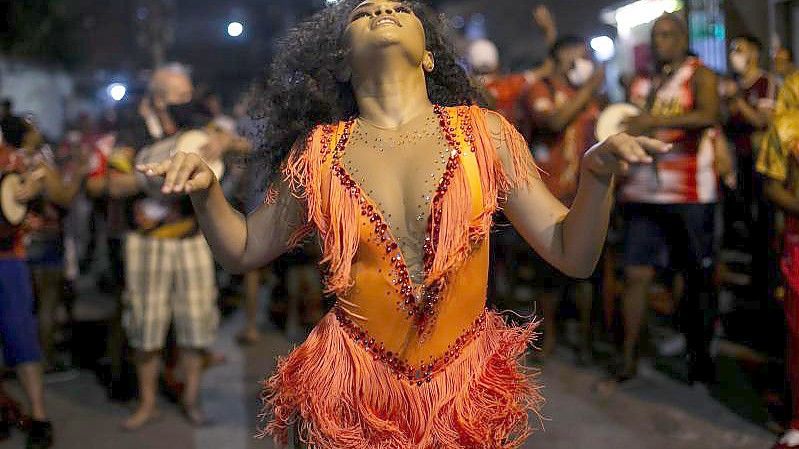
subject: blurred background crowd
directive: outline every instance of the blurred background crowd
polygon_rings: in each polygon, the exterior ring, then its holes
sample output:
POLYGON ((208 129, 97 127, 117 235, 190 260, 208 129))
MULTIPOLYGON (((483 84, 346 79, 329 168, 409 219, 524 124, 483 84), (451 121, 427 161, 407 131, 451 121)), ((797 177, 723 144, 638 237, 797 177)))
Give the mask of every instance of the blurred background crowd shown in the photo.
MULTIPOLYGON (((485 93, 485 105, 502 113, 526 138, 548 186, 566 205, 574 199, 581 156, 616 118, 613 106, 635 107, 622 123, 627 130, 672 141, 682 150, 619 184, 610 238, 596 274, 585 280, 568 280, 539 260, 501 217, 495 231, 489 301, 495 308, 543 318, 541 346, 530 354, 530 363, 548 368, 550 361, 597 374, 591 391, 602 396, 636 386, 645 371, 692 386, 685 392, 710 398, 757 427, 781 435, 780 447, 799 446, 799 396, 791 386, 799 387, 799 329, 793 327, 791 276, 799 276, 782 255, 794 231, 796 164, 780 139, 793 128, 774 129, 775 115, 798 107, 793 49, 799 45, 799 2, 792 0, 730 0, 524 1, 443 0, 432 3, 445 14, 464 66, 485 93)), ((159 152, 180 150, 200 153, 213 167, 231 201, 245 214, 266 200, 267 190, 245 162, 260 130, 247 109, 248 84, 268 64, 276 38, 300 18, 325 5, 323 1, 131 1, 37 0, 4 4, 4 30, 0 31, 0 210, 0 340, 5 360, 0 372, 0 447, 13 447, 22 437, 29 448, 77 445, 59 438, 59 421, 48 408, 49 392, 91 375, 110 401, 125 404, 138 398, 139 409, 121 422, 123 430, 136 431, 147 421, 147 405, 166 400, 177 403, 187 423, 205 427, 220 417, 207 416, 202 404, 202 373, 240 362, 213 342, 220 322, 235 322, 232 336, 241 347, 262 348, 276 338, 299 342, 333 303, 323 295, 318 270, 318 245, 313 241, 262 270, 241 275, 226 274, 193 242, 201 237, 189 204, 157 197, 137 177, 132 167, 159 152), (157 317, 137 315, 137 297, 160 297, 165 310, 157 317)), ((678 447, 740 447, 701 439, 678 447)), ((557 422, 557 408, 547 412, 557 422)))

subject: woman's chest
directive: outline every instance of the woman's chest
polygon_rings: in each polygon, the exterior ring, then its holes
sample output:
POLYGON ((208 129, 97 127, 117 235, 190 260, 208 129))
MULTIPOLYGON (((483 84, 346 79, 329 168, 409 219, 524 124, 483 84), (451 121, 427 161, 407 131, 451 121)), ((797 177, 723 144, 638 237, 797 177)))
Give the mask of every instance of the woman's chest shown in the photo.
POLYGON ((451 151, 444 140, 432 135, 422 135, 419 139, 405 141, 402 146, 382 145, 380 140, 369 142, 353 140, 342 159, 342 163, 373 207, 382 214, 386 221, 398 234, 416 234, 424 229, 431 210, 433 200, 443 181, 451 155, 451 151))

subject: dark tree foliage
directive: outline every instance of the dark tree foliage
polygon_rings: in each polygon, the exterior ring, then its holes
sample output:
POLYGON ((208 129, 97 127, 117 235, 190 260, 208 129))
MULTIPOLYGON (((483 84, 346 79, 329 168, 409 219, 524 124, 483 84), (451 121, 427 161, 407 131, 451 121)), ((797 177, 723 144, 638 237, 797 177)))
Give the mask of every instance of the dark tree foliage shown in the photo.
POLYGON ((81 53, 74 30, 77 11, 70 11, 66 0, 26 0, 22 1, 8 1, 0 2, 0 53, 19 58, 61 63, 67 66, 76 64, 81 59, 81 53))

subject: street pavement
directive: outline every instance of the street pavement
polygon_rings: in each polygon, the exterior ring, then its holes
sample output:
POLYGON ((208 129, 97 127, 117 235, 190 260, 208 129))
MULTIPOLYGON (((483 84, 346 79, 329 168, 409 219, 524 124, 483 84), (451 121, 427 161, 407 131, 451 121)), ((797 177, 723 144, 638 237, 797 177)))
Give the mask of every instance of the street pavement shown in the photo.
MULTIPOLYGON (((530 438, 524 448, 567 449, 582 448, 603 449, 769 449, 774 440, 773 435, 735 415, 702 390, 675 382, 650 369, 643 368, 641 378, 622 390, 598 392, 596 386, 603 376, 600 370, 576 368, 570 361, 568 352, 558 353, 542 367, 542 380, 547 401, 544 411, 543 429, 530 438)), ((175 406, 164 402, 160 419, 140 431, 131 433, 122 431, 118 425, 130 410, 127 405, 109 402, 92 372, 82 371, 70 378, 48 377, 47 398, 56 432, 56 449, 236 449, 273 448, 272 442, 254 438, 257 422, 259 382, 273 368, 276 356, 289 352, 293 345, 276 331, 267 332, 264 339, 255 346, 240 349, 233 338, 243 320, 239 312, 225 320, 216 350, 226 355, 227 363, 207 371, 202 394, 204 403, 213 425, 199 429, 193 428, 184 422, 175 406)), ((24 448, 24 440, 18 432, 12 439, 0 444, 0 449, 24 448)), ((19 391, 14 382, 9 382, 10 390, 18 396, 19 391)))

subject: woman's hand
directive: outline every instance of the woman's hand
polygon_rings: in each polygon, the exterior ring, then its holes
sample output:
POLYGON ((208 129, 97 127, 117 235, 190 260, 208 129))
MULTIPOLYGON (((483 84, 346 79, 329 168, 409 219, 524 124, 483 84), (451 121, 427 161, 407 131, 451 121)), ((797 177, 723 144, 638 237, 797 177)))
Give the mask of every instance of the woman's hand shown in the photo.
POLYGON ((172 157, 159 163, 139 165, 135 168, 150 178, 163 177, 164 181, 160 191, 165 194, 172 194, 201 192, 209 189, 216 180, 216 176, 203 159, 198 154, 178 152, 172 157))
POLYGON ((671 149, 672 145, 647 137, 633 137, 623 132, 610 137, 589 149, 583 157, 582 166, 596 176, 600 178, 608 178, 614 175, 626 175, 631 165, 642 164, 653 164, 656 156, 667 152, 671 149))

